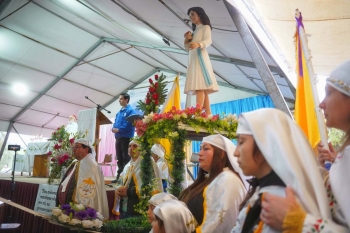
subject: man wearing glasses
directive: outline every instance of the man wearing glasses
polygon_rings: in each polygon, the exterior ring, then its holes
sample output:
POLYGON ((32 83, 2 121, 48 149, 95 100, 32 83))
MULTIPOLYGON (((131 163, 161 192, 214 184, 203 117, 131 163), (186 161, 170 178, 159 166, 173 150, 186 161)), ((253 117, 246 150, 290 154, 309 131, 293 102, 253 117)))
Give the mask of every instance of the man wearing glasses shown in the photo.
POLYGON ((86 139, 76 139, 73 150, 75 160, 72 163, 68 168, 62 179, 57 192, 56 203, 58 205, 68 204, 72 202, 91 207, 102 214, 107 219, 109 219, 109 213, 106 190, 104 184, 104 177, 100 168, 95 159, 95 152, 90 142, 86 139))

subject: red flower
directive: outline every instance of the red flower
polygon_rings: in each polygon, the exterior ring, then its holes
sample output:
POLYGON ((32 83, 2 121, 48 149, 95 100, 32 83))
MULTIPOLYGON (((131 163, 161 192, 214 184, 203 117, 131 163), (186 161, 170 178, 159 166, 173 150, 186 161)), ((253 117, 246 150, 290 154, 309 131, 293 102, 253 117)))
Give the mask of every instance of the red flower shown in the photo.
POLYGON ((152 98, 155 100, 159 99, 158 98, 158 94, 156 93, 152 95, 152 98))
POLYGON ((146 100, 146 104, 150 104, 151 102, 151 101, 148 97, 146 100))
POLYGON ((159 87, 158 86, 158 82, 154 84, 155 88, 159 87))
POLYGON ((155 80, 158 80, 158 75, 155 75, 155 80))
POLYGON ((56 160, 56 158, 52 157, 51 160, 53 162, 57 161, 56 160))
POLYGON ((57 130, 60 130, 60 127, 58 127, 57 130))
POLYGON ((59 158, 58 163, 60 165, 64 163, 63 159, 61 158, 59 158))
POLYGON ((52 152, 50 151, 46 154, 48 155, 52 155, 52 152))
POLYGON ((64 154, 63 157, 64 161, 65 160, 69 159, 69 155, 68 154, 64 154))
POLYGON ((154 93, 155 92, 155 88, 154 87, 150 87, 149 90, 150 93, 154 93))
POLYGON ((54 149, 58 150, 59 148, 60 150, 61 146, 57 144, 55 144, 54 149))
POLYGON ((62 143, 63 140, 61 139, 57 142, 62 143))
POLYGON ((159 103, 158 99, 155 100, 155 105, 158 105, 159 103))
POLYGON ((69 141, 71 145, 74 144, 75 139, 74 138, 70 138, 72 139, 69 139, 69 141))
POLYGON ((151 84, 153 84, 153 81, 150 77, 149 82, 151 84))

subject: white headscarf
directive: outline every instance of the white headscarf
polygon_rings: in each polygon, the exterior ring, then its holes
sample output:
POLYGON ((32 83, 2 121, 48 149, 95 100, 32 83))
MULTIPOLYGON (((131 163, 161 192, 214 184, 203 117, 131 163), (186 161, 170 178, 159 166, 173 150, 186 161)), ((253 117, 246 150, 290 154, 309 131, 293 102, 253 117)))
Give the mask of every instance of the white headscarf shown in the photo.
POLYGON ((348 60, 336 68, 331 72, 330 77, 328 77, 326 81, 327 83, 328 84, 339 91, 348 96, 350 96, 350 60, 348 60))
POLYGON ((244 183, 244 184, 247 189, 249 185, 246 180, 249 179, 243 173, 237 162, 237 158, 233 155, 236 148, 232 141, 225 137, 220 134, 215 134, 217 135, 212 135, 205 137, 203 137, 202 143, 207 143, 217 147, 225 151, 230 162, 233 168, 236 172, 240 174, 241 178, 244 183))
POLYGON ((131 140, 129 143, 129 145, 134 144, 138 146, 139 148, 140 144, 135 140, 131 140))
POLYGON ((172 200, 177 200, 177 198, 171 194, 162 192, 163 193, 160 193, 153 195, 149 201, 148 202, 148 203, 153 205, 156 206, 165 201, 172 200))
POLYGON ((94 149, 94 145, 93 147, 91 143, 88 139, 84 138, 81 138, 74 141, 74 143, 77 143, 82 144, 89 147, 91 150, 92 151, 89 156, 91 159, 95 159, 96 153, 94 149))
POLYGON ((302 205, 305 210, 315 216, 331 219, 327 196, 324 187, 323 180, 320 174, 318 165, 313 151, 307 139, 302 131, 292 119, 283 112, 276 109, 267 108, 241 114, 237 130, 237 134, 245 134, 252 135, 256 143, 264 157, 273 170, 282 180, 287 186, 291 186, 296 194, 302 205))
POLYGON ((170 200, 163 202, 156 206, 154 210, 154 214, 158 216, 164 222, 165 232, 191 233, 196 229, 197 223, 191 212, 183 202, 176 200, 170 200))
POLYGON ((156 144, 154 144, 151 149, 151 152, 155 154, 161 158, 165 157, 164 156, 164 151, 156 144))

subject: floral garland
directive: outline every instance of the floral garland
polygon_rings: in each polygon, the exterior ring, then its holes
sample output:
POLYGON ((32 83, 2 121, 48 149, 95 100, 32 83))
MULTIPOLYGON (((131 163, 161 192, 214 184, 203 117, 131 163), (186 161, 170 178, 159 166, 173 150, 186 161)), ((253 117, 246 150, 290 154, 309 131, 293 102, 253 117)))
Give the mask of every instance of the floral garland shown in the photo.
MULTIPOLYGON (((230 114, 221 118, 217 115, 207 115, 199 105, 195 107, 188 108, 184 110, 177 110, 174 106, 171 111, 160 114, 152 113, 148 114, 143 120, 137 120, 135 123, 136 131, 139 137, 144 158, 151 158, 150 150, 152 145, 158 142, 159 138, 168 138, 170 141, 172 146, 170 154, 169 163, 173 168, 170 174, 172 178, 169 191, 174 195, 178 197, 182 190, 181 184, 183 181, 184 167, 183 162, 185 158, 185 153, 183 149, 185 145, 185 138, 188 131, 178 126, 182 123, 191 127, 195 130, 196 134, 202 129, 206 130, 209 134, 220 133, 231 139, 236 138, 236 132, 238 123, 237 116, 230 114)), ((145 186, 142 194, 144 198, 149 198, 149 196, 151 189, 145 186)), ((141 178, 144 185, 152 183, 150 176, 146 176, 141 178)), ((149 170, 151 166, 145 167, 142 170, 144 174, 151 174, 149 170)))
POLYGON ((67 225, 70 227, 83 228, 88 228, 92 230, 100 231, 103 224, 102 220, 105 218, 102 215, 94 209, 90 207, 86 207, 81 204, 75 204, 71 202, 71 203, 56 207, 51 210, 52 214, 52 218, 53 220, 62 224, 67 225))
POLYGON ((163 104, 165 101, 167 94, 167 89, 165 89, 166 85, 165 81, 166 77, 163 73, 161 76, 156 75, 154 76, 155 80, 154 82, 150 77, 149 81, 150 85, 144 102, 140 100, 137 104, 139 104, 135 107, 137 108, 144 112, 144 115, 147 115, 152 112, 158 112, 159 108, 159 105, 163 104))
POLYGON ((71 164, 74 159, 73 150, 73 145, 76 138, 86 138, 88 132, 78 132, 74 134, 68 133, 65 129, 64 125, 60 127, 53 133, 52 132, 51 139, 54 142, 49 150, 47 154, 51 156, 51 159, 48 165, 50 169, 50 173, 48 181, 48 184, 52 184, 56 180, 60 178, 62 169, 63 167, 67 168, 71 164))

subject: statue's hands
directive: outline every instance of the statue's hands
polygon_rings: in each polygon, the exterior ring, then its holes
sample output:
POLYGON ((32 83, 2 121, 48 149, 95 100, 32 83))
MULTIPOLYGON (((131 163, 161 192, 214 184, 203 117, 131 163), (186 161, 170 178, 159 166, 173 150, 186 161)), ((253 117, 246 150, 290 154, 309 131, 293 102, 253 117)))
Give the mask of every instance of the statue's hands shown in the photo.
POLYGON ((189 31, 187 31, 184 35, 184 36, 186 40, 187 41, 193 40, 192 39, 193 37, 191 32, 189 31))
POLYGON ((200 44, 197 42, 190 42, 189 45, 189 49, 192 50, 198 48, 200 48, 200 44))

